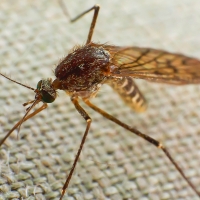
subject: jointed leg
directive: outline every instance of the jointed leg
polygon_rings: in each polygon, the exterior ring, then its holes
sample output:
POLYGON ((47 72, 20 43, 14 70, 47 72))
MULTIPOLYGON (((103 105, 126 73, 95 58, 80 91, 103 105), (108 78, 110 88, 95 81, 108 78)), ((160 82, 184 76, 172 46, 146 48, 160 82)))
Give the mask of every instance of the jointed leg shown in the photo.
MULTIPOLYGON (((19 127, 22 123, 31 118, 43 110, 47 108, 47 104, 45 102, 43 105, 33 112, 28 115, 27 116, 28 112, 32 109, 32 106, 33 108, 35 104, 32 105, 27 111, 23 118, 14 125, 14 126, 7 134, 0 142, 0 147, 10 135, 13 131, 19 127)), ((26 104, 27 103, 23 104, 26 105, 26 104)))
POLYGON ((95 5, 91 8, 78 15, 78 16, 72 19, 71 19, 67 10, 62 0, 59 0, 59 4, 60 2, 61 7, 63 10, 64 14, 70 18, 70 22, 74 22, 82 17, 86 14, 93 10, 94 10, 94 14, 92 20, 89 31, 86 44, 90 43, 92 39, 92 37, 96 23, 96 22, 98 15, 98 14, 100 7, 99 5, 95 5))
POLYGON ((122 127, 139 136, 140 137, 141 137, 155 146, 161 149, 162 149, 165 154, 173 164, 182 176, 187 182, 190 186, 196 193, 199 197, 200 196, 200 192, 198 191, 197 190, 191 181, 187 178, 182 170, 172 157, 168 151, 162 144, 151 137, 147 135, 142 133, 136 129, 132 127, 131 127, 124 123, 112 116, 107 113, 91 103, 89 100, 85 100, 84 102, 91 108, 102 115, 106 118, 114 122, 122 127))
POLYGON ((63 187, 62 192, 60 199, 61 200, 62 200, 63 196, 64 196, 65 192, 68 187, 70 181, 74 171, 79 158, 84 144, 90 127, 92 119, 91 121, 91 119, 84 109, 80 106, 76 97, 72 97, 71 100, 79 113, 80 113, 87 123, 85 131, 81 141, 81 143, 77 153, 71 169, 69 174, 63 187))

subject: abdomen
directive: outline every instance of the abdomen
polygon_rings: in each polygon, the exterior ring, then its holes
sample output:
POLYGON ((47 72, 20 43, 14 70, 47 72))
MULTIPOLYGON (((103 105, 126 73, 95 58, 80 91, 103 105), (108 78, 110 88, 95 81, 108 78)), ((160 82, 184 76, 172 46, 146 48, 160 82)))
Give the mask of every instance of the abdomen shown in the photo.
POLYGON ((139 90, 136 84, 132 78, 128 77, 124 77, 116 81, 109 81, 108 84, 119 94, 123 101, 127 104, 133 109, 138 112, 142 112, 146 110, 147 107, 145 99, 141 92, 139 90))

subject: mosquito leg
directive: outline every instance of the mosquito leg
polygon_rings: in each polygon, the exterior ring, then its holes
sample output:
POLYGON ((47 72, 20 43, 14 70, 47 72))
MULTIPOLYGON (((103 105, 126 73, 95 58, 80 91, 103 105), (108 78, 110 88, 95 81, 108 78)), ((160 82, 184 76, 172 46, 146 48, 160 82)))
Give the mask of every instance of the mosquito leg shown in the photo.
POLYGON ((13 126, 13 127, 0 142, 0 146, 3 145, 3 144, 8 137, 10 136, 13 131, 19 127, 22 123, 31 118, 43 110, 47 108, 47 104, 45 102, 43 105, 32 113, 31 113, 27 116, 26 117, 27 112, 25 115, 25 119, 24 117, 13 126))
POLYGON ((165 154, 172 163, 176 168, 182 176, 187 182, 190 186, 196 193, 199 197, 200 196, 200 192, 198 191, 197 190, 193 184, 186 176, 182 170, 172 157, 168 151, 162 144, 151 137, 147 135, 142 133, 136 129, 132 127, 131 127, 124 123, 112 116, 107 113, 93 104, 88 100, 83 101, 91 108, 102 115, 106 118, 114 122, 120 126, 141 137, 155 146, 160 149, 162 149, 165 154))
POLYGON ((82 17, 86 14, 93 10, 94 10, 94 14, 92 20, 89 31, 86 44, 90 43, 91 41, 94 30, 96 23, 96 19, 97 21, 98 14, 100 7, 99 5, 95 5, 91 8, 78 15, 78 16, 72 19, 71 19, 69 14, 67 10, 65 5, 62 0, 59 0, 59 3, 64 13, 68 18, 69 16, 70 22, 74 22, 82 17))
POLYGON ((87 124, 86 127, 85 131, 83 136, 77 153, 71 169, 67 178, 63 187, 62 192, 60 199, 61 200, 62 200, 63 197, 71 179, 77 163, 84 145, 86 139, 91 123, 92 120, 91 119, 84 109, 80 106, 77 98, 75 97, 71 97, 71 100, 73 103, 78 112, 80 113, 85 120, 87 124))

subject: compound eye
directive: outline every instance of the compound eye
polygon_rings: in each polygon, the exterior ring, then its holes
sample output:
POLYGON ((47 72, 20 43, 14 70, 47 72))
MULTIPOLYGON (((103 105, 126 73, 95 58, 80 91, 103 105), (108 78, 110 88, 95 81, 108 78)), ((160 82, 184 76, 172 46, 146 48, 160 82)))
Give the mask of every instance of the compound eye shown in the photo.
POLYGON ((52 88, 51 83, 52 82, 48 79, 46 80, 40 80, 37 85, 37 89, 41 92, 40 93, 42 99, 41 100, 45 103, 52 103, 56 98, 56 91, 52 88))
POLYGON ((45 103, 52 103, 55 99, 54 95, 52 95, 48 92, 44 90, 41 90, 42 97, 42 101, 45 103))

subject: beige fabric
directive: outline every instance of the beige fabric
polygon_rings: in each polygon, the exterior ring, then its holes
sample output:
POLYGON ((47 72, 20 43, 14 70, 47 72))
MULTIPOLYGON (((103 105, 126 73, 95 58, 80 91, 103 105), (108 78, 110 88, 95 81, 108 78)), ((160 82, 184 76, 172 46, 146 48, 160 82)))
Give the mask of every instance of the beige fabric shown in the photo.
MULTIPOLYGON (((90 109, 84 106, 93 120, 92 127, 68 191, 64 199, 143 199, 199 199, 161 151, 146 142, 105 119, 90 109)), ((57 100, 45 111, 22 125, 20 132, 20 140, 16 139, 17 131, 11 136, 0 150, 0 199, 54 199, 58 197, 79 145, 85 126, 85 122, 73 106, 64 92, 60 91, 57 100)), ((54 78, 53 71, 57 63, 75 44, 84 44, 88 32, 92 14, 88 14, 81 20, 73 24, 69 24, 57 1, 38 0, 32 1, 20 1, 2 0, 0 8, 0 70, 14 79, 35 88, 38 81, 42 78, 50 77, 54 78)), ((98 2, 101 6, 100 14, 93 38, 95 42, 125 45, 143 46, 183 53, 195 57, 200 57, 200 41, 199 37, 200 29, 200 2, 196 0, 174 0, 164 1, 156 0, 146 1, 142 0, 138 1, 125 0, 109 1, 105 0, 99 1, 73 1, 64 1, 71 15, 75 16, 98 2)), ((200 92, 199 85, 180 86, 176 87, 138 80, 138 85, 149 103, 149 108, 145 113, 137 114, 127 107, 109 87, 103 86, 94 103, 125 122, 136 127, 141 131, 164 143, 180 166, 200 191, 200 147, 199 143, 200 125, 200 92)), ((2 138, 23 115, 25 111, 22 104, 34 98, 33 92, 29 90, 0 77, 0 134, 2 138)))

